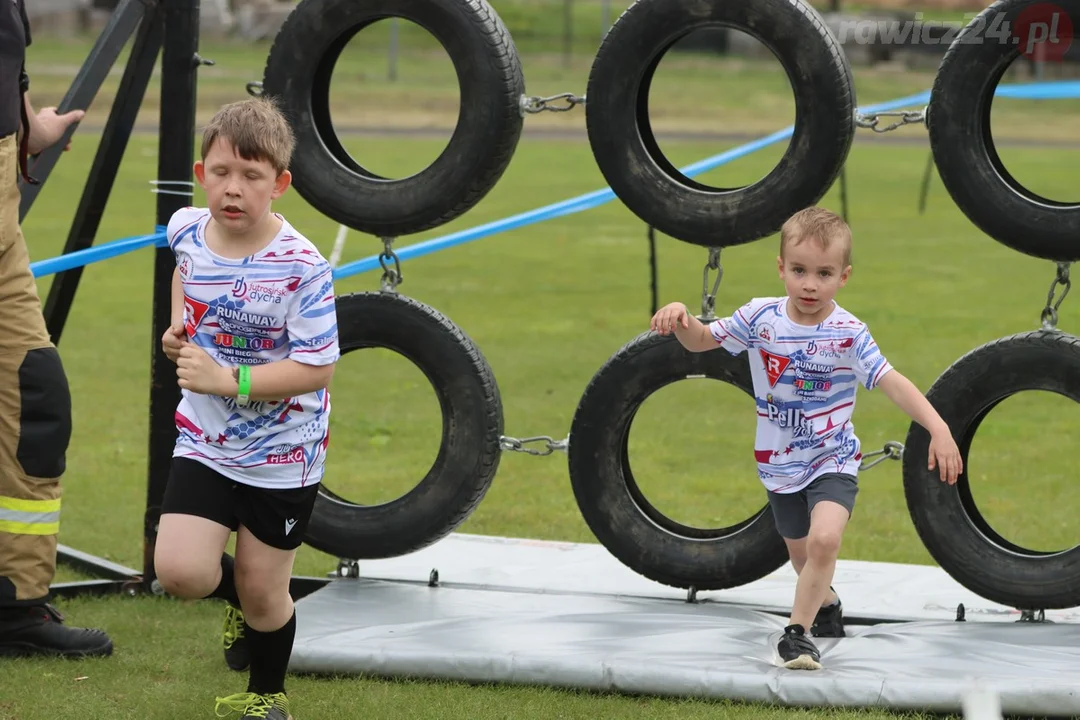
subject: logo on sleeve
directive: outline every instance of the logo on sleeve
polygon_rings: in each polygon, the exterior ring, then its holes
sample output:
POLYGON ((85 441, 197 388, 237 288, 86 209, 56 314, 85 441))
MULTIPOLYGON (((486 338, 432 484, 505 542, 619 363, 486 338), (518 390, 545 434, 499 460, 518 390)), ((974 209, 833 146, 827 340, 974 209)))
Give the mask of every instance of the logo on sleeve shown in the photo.
POLYGON ((790 363, 790 359, 788 357, 776 355, 761 348, 759 351, 764 364, 770 387, 775 387, 779 378, 787 368, 790 363))
POLYGON ((186 333, 190 338, 194 335, 201 321, 209 309, 209 305, 185 296, 185 329, 186 333))

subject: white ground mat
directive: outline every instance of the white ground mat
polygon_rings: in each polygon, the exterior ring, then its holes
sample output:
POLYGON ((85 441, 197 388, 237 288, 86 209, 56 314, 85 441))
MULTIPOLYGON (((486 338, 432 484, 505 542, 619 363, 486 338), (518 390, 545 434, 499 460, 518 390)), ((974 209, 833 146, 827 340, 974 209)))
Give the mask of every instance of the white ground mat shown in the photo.
POLYGON ((290 670, 532 684, 678 696, 720 697, 803 706, 875 706, 960 713, 963 697, 977 677, 997 690, 1005 714, 1068 716, 1080 714, 1080 611, 1047 611, 1047 623, 1017 622, 1019 613, 974 596, 936 567, 841 561, 834 582, 843 599, 846 616, 857 621, 894 621, 870 625, 849 624, 847 638, 817 640, 825 669, 816 673, 777 668, 773 651, 793 595, 794 575, 789 566, 755 583, 731 590, 699 593, 695 604, 686 602, 687 591, 655 584, 624 567, 601 546, 454 534, 424 550, 397 558, 359 563, 360 579, 339 579, 297 602, 298 627, 290 670), (966 621, 955 621, 959 603, 964 605, 966 621), (432 570, 438 570, 438 586, 428 585, 432 570))

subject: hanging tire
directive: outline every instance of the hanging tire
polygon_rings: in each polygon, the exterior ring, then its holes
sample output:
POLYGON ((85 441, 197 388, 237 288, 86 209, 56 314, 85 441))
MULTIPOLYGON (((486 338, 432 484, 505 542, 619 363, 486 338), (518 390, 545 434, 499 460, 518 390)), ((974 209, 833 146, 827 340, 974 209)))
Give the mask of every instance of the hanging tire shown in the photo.
POLYGON ((734 356, 723 350, 699 353, 687 352, 674 337, 646 332, 628 343, 602 366, 587 386, 572 421, 568 451, 569 473, 575 498, 586 522, 600 543, 625 566, 654 581, 675 587, 714 590, 740 586, 762 578, 788 561, 786 546, 776 529, 768 504, 751 517, 733 526, 717 529, 690 528, 665 516, 645 499, 631 471, 628 454, 629 431, 637 410, 651 394, 674 382, 696 375, 735 385, 753 399, 753 387, 746 353, 734 356))
POLYGON ((801 0, 754 0, 704 3, 693 0, 636 0, 619 18, 606 35, 592 65, 587 88, 586 116, 588 135, 594 158, 610 187, 631 212, 647 224, 676 239, 703 246, 722 247, 748 243, 775 233, 793 213, 817 202, 828 191, 844 165, 854 136, 855 90, 846 55, 817 12, 801 0), (695 29, 724 24, 756 37, 774 53, 786 72, 794 91, 796 111, 793 135, 781 160, 765 177, 748 186, 722 189, 704 185, 684 175, 662 154, 652 129, 649 113, 649 90, 658 64, 672 45, 695 29))
POLYGON ((525 85, 516 47, 496 11, 484 0, 302 0, 287 18, 276 37, 265 65, 262 94, 275 97, 291 121, 297 139, 291 170, 296 191, 322 214, 352 229, 382 237, 395 237, 418 232, 450 222, 476 205, 497 184, 515 152, 524 122, 520 104, 525 85), (426 169, 404 179, 387 179, 368 170, 350 156, 337 137, 330 118, 329 84, 338 56, 354 35, 375 21, 392 17, 404 18, 424 27, 444 46, 456 69, 461 101, 457 124, 446 148, 426 169))
MULTIPOLYGON (((413 362, 429 380, 442 409, 442 441, 436 460, 417 486, 400 498, 376 506, 351 503, 332 491, 333 477, 323 478, 305 539, 310 546, 343 559, 372 559, 400 556, 432 544, 454 530, 475 510, 490 486, 499 466, 503 416, 501 400, 494 376, 479 348, 450 320, 422 302, 394 293, 368 292, 339 296, 336 301, 340 348, 343 355, 364 348, 384 348, 395 351, 413 362)), ((331 443, 348 444, 351 438, 339 435, 331 443)), ((357 468, 357 474, 363 476, 364 468, 357 468)))
POLYGON ((1050 200, 1026 188, 1008 172, 997 153, 991 133, 991 108, 996 88, 1011 62, 1032 48, 1028 40, 1042 16, 1060 10, 1055 32, 1065 35, 1060 52, 1067 50, 1075 28, 1080 28, 1080 0, 1055 0, 1054 4, 1035 0, 1000 0, 986 8, 958 33, 941 62, 932 88, 926 122, 933 156, 943 183, 955 204, 978 229, 1007 247, 1037 258, 1066 262, 1080 260, 1080 202, 1065 203, 1050 200))
POLYGON ((1039 330, 1006 337, 980 346, 960 358, 941 375, 926 395, 949 426, 964 458, 964 472, 953 487, 943 483, 937 470, 927 470, 929 435, 918 423, 911 423, 903 455, 903 480, 908 509, 918 534, 933 559, 958 583, 985 599, 1018 609, 1059 609, 1080 606, 1080 546, 1061 552, 1043 552, 1026 549, 1004 539, 986 522, 974 501, 968 479, 971 470, 967 456, 980 423, 997 404, 1017 393, 1030 390, 1052 391, 1080 403, 1080 339, 1066 333, 1039 330))

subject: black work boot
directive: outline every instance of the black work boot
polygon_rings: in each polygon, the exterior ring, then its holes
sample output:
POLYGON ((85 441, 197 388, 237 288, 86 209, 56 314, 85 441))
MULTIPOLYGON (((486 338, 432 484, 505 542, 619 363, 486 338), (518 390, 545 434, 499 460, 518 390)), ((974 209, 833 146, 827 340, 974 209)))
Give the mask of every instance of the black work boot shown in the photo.
POLYGON ((50 604, 38 605, 0 608, 0 656, 42 656, 79 657, 112 655, 113 643, 103 630, 63 626, 64 616, 50 604))

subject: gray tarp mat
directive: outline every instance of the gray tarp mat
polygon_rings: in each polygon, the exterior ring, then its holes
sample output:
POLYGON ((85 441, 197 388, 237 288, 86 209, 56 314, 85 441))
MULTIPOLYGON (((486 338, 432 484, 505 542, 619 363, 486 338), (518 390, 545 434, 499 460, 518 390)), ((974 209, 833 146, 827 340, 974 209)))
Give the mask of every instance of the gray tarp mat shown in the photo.
MULTIPOLYGON (((789 610, 794 576, 789 569, 735 590, 700 594, 701 603, 685 603, 685 591, 657 585, 625 569, 599 546, 452 535, 434 546, 400 558, 360 563, 361 579, 339 579, 297 602, 297 633, 289 670, 543 685, 664 695, 727 698, 802 706, 876 706, 958 713, 977 676, 999 693, 1003 712, 1027 715, 1080 715, 1080 625, 1055 623, 1015 623, 1016 614, 966 593, 936 567, 840 562, 835 583, 847 611, 874 616, 906 615, 914 621, 848 627, 848 638, 817 640, 825 669, 817 673, 777 668, 774 648, 786 618, 762 610, 789 610), (965 602, 968 621, 955 622, 955 603, 965 602), (426 585, 432 568, 439 569, 440 587, 426 585)), ((1046 614, 1067 619, 1074 611, 1046 614)))

